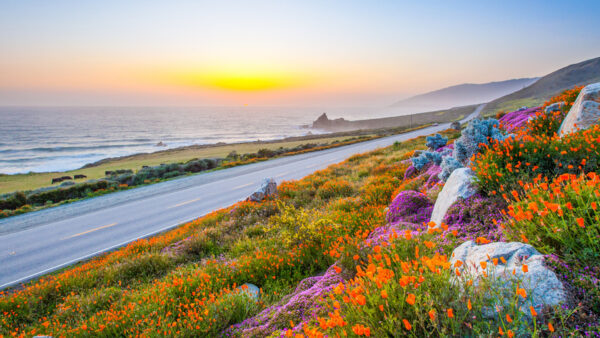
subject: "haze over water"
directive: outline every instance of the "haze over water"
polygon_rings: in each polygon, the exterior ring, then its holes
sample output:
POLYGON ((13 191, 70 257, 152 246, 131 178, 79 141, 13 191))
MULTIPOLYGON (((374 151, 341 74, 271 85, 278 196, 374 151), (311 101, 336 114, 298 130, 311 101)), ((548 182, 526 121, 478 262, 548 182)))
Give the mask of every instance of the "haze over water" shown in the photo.
POLYGON ((110 107, 0 107, 0 173, 7 174, 70 170, 106 158, 144 152, 151 152, 194 144, 214 144, 220 142, 230 143, 261 140, 271 140, 322 132, 317 130, 301 128, 303 124, 309 124, 325 110, 332 117, 342 116, 352 119, 372 117, 374 112, 368 109, 316 108, 240 107, 110 107), (166 147, 156 147, 158 142, 166 143, 166 147))

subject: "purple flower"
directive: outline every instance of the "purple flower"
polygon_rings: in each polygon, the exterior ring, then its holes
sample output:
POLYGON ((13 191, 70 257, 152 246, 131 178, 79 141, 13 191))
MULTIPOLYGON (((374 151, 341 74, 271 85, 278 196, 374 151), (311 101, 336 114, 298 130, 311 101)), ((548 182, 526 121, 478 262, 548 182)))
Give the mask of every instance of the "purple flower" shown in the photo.
POLYGON ((415 191, 409 190, 400 192, 394 199, 390 205, 386 216, 388 223, 396 222, 401 220, 406 222, 417 223, 427 222, 431 216, 433 209, 433 204, 425 194, 415 191))
POLYGON ((524 126, 527 122, 530 117, 535 115, 542 107, 534 107, 524 110, 520 111, 516 111, 510 112, 501 117, 499 120, 504 127, 508 132, 513 132, 518 129, 524 126))
POLYGON ((449 226, 448 231, 456 230, 458 233, 458 237, 461 241, 474 240, 478 237, 484 237, 492 241, 504 241, 505 239, 503 232, 500 226, 504 220, 504 216, 501 212, 506 206, 503 200, 498 198, 487 198, 476 194, 467 199, 460 199, 453 205, 449 209, 444 217, 443 222, 449 226))

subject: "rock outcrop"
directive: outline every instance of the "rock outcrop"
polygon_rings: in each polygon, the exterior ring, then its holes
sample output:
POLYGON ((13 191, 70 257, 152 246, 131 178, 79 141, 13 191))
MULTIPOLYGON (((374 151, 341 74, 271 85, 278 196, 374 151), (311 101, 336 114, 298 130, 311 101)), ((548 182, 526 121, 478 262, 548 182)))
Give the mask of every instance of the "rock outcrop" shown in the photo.
POLYGON ((262 183, 260 188, 258 189, 249 196, 247 200, 255 202, 259 202, 263 200, 269 196, 273 195, 277 193, 277 184, 273 178, 265 178, 262 183))
POLYGON ((475 187, 472 184, 472 180, 474 176, 473 172, 468 168, 460 168, 453 171, 439 194, 435 203, 430 221, 435 222, 435 226, 436 228, 440 226, 445 215, 449 208, 460 198, 466 199, 472 196, 476 191, 475 187))
POLYGON ((534 248, 530 245, 517 242, 497 242, 478 246, 474 241, 468 241, 454 249, 450 260, 451 266, 461 270, 461 278, 465 280, 472 279, 474 283, 478 284, 482 278, 490 278, 495 290, 494 295, 490 295, 494 302, 494 306, 483 313, 489 318, 496 314, 496 306, 500 308, 509 305, 515 294, 517 286, 526 290, 527 298, 519 301, 520 310, 531 319, 531 314, 529 306, 533 306, 538 313, 546 306, 555 306, 567 300, 564 287, 555 274, 544 265, 544 257, 534 248), (505 297, 497 297, 501 294, 505 297))
POLYGON ((324 113, 318 117, 312 124, 312 128, 319 129, 326 129, 339 128, 346 127, 348 121, 343 118, 340 118, 332 120, 329 119, 326 113, 324 113))
POLYGON ((559 130, 559 137, 576 131, 586 129, 600 121, 600 83, 594 83, 583 88, 577 98, 564 120, 559 130))

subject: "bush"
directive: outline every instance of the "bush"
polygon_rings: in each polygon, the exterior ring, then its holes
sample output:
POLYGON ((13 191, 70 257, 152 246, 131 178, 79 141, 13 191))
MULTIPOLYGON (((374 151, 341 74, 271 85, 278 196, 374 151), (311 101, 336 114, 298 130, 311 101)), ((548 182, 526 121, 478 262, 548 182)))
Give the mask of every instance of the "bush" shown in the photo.
POLYGON ((577 87, 577 86, 572 89, 566 90, 560 94, 552 98, 544 104, 541 111, 537 113, 533 119, 528 122, 526 127, 528 134, 538 136, 547 136, 552 137, 557 133, 565 117, 579 94, 583 86, 577 87), (559 102, 563 102, 565 103, 560 110, 546 113, 544 109, 550 105, 559 102))
POLYGON ((442 181, 446 181, 454 170, 458 169, 463 167, 463 166, 458 160, 451 156, 448 156, 443 158, 443 160, 441 164, 442 171, 438 174, 438 176, 442 181))
POLYGON ((273 234, 280 238, 282 243, 287 247, 298 245, 305 245, 321 243, 324 237, 325 227, 329 226, 333 223, 328 219, 323 217, 319 212, 307 210, 303 208, 296 208, 282 202, 278 202, 279 214, 272 216, 269 220, 266 230, 268 233, 273 234))
POLYGON ((46 201, 50 200, 56 203, 70 199, 74 199, 86 197, 88 192, 90 191, 94 192, 100 190, 107 189, 115 184, 104 180, 99 181, 78 184, 65 188, 61 188, 34 193, 28 196, 27 197, 27 203, 34 205, 42 205, 46 203, 46 201))
POLYGON ((19 208, 27 204, 27 199, 26 195, 22 192, 15 192, 17 193, 9 194, 8 197, 3 198, 5 199, 0 199, 0 210, 14 210, 19 208))
POLYGON ((518 138, 511 138, 499 143, 492 144, 474 160, 473 167, 477 178, 476 182, 481 190, 489 194, 498 194, 509 193, 514 190, 519 192, 523 190, 522 186, 523 182, 544 178, 551 179, 556 176, 565 173, 577 174, 581 173, 596 172, 600 171, 600 126, 596 125, 588 129, 565 135, 563 138, 534 135, 529 134, 526 129, 518 138))
POLYGON ((436 150, 446 145, 448 140, 448 138, 446 138, 439 134, 435 134, 434 136, 427 136, 426 139, 426 146, 432 150, 436 150))
POLYGON ((352 185, 348 181, 344 180, 331 180, 324 183, 317 191, 318 196, 324 199, 330 199, 336 197, 346 197, 350 196, 354 193, 354 189, 352 185))
POLYGON ((443 154, 439 152, 426 151, 418 152, 418 156, 411 159, 414 169, 420 170, 424 168, 427 164, 432 163, 439 166, 441 163, 443 154))
POLYGON ((461 137, 454 143, 453 157, 464 166, 469 164, 471 157, 478 152, 481 146, 489 144, 491 140, 496 140, 503 141, 506 137, 499 128, 499 122, 494 119, 483 120, 475 119, 462 131, 461 137))
POLYGON ((509 227, 508 235, 510 239, 525 240, 544 253, 555 253, 563 257, 568 257, 572 261, 577 261, 587 264, 597 265, 600 260, 600 214, 597 210, 600 203, 600 176, 594 172, 584 175, 561 174, 549 184, 540 181, 538 184, 526 183, 523 188, 527 192, 509 206, 508 213, 513 219, 509 227))

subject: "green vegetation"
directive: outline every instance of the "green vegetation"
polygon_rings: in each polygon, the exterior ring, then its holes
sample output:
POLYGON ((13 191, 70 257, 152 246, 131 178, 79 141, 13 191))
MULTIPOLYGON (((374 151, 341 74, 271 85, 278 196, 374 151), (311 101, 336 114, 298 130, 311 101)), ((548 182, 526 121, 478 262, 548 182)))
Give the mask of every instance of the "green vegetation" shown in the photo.
POLYGON ((499 111, 511 111, 523 106, 531 107, 540 105, 552 97, 565 90, 578 86, 586 85, 600 81, 600 57, 599 57, 562 68, 541 78, 533 84, 523 89, 492 101, 488 103, 482 112, 484 116, 492 116, 499 111))

